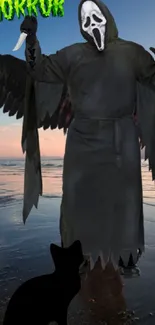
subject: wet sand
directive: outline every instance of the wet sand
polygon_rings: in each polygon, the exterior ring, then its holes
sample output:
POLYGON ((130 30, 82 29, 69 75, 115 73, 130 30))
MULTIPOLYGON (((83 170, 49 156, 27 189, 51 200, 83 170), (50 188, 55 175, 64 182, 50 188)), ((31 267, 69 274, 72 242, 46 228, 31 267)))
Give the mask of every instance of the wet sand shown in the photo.
POLYGON ((93 287, 96 287, 96 291, 92 289, 92 285, 87 284, 85 289, 88 300, 88 304, 83 304, 80 298, 80 293, 72 302, 70 308, 69 325, 87 324, 94 325, 92 324, 122 325, 120 324, 128 325, 132 324, 151 325, 155 324, 155 221, 155 211, 153 207, 148 206, 144 206, 145 220, 145 229, 146 249, 145 253, 139 262, 139 266, 141 270, 141 276, 137 278, 127 279, 121 277, 123 288, 121 285, 119 276, 110 268, 101 275, 98 270, 94 276, 90 276, 88 282, 94 281, 93 287), (95 294, 99 296, 95 300, 94 297, 95 294))
MULTIPOLYGON (((0 168, 0 325, 1 325, 7 303, 13 293, 21 283, 32 277, 46 273, 51 273, 54 269, 52 259, 50 255, 49 248, 50 243, 53 242, 60 244, 59 230, 59 211, 61 198, 62 184, 62 160, 53 160, 43 160, 43 171, 44 195, 40 200, 38 210, 33 210, 24 226, 22 222, 22 201, 24 166, 24 161, 4 161, 0 168)), ((139 263, 141 274, 140 278, 124 280, 124 284, 123 289, 116 273, 110 270, 101 275, 100 270, 96 270, 96 274, 91 274, 81 291, 72 302, 69 309, 69 320, 68 325, 77 325, 86 324, 93 325, 104 324, 95 319, 92 314, 95 312, 99 319, 105 318, 108 325, 113 325, 122 324, 120 319, 124 318, 123 323, 126 324, 126 314, 121 314, 117 315, 121 309, 127 309, 134 312, 128 319, 138 318, 131 324, 151 325, 155 324, 155 318, 154 314, 155 310, 155 186, 151 179, 151 173, 149 173, 147 163, 142 162, 142 169, 143 183, 145 226, 145 232, 146 250, 139 263), (90 308, 93 312, 88 312, 90 308)))
MULTIPOLYGON (((52 242, 60 243, 58 228, 59 221, 57 216, 59 211, 60 199, 47 199, 43 198, 40 203, 39 211, 34 210, 31 216, 24 227, 20 218, 16 218, 21 208, 21 203, 15 206, 10 202, 10 206, 0 208, 0 323, 1 325, 7 302, 20 283, 34 276, 52 272, 53 268, 52 260, 49 251, 49 244, 52 242)), ((139 278, 123 280, 124 284, 122 294, 120 290, 120 284, 114 273, 108 273, 104 275, 98 285, 102 286, 103 290, 101 312, 103 318, 104 307, 107 320, 107 324, 122 324, 118 319, 114 318, 119 311, 126 308, 135 312, 136 323, 143 325, 151 325, 155 324, 155 234, 155 208, 150 206, 144 205, 145 221, 145 228, 146 250, 139 263, 141 274, 139 278), (107 292, 111 293, 107 299, 107 292)), ((92 293, 87 289, 86 290, 90 299, 89 305, 81 303, 80 293, 72 302, 69 309, 69 325, 91 324, 103 324, 95 321, 94 318, 90 317, 89 308, 94 310, 94 303, 92 293)), ((98 275, 95 279, 99 279, 98 275)), ((125 319, 123 324, 126 324, 125 319)))

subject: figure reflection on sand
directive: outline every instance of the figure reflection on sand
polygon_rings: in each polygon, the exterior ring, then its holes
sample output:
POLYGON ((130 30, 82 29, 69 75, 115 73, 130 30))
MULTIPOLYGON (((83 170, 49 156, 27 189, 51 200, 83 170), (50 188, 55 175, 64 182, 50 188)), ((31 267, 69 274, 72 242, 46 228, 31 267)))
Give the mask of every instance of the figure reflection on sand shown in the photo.
POLYGON ((50 247, 51 254, 55 265, 55 273, 48 274, 33 278, 23 283, 14 293, 8 304, 3 323, 3 325, 19 324, 26 325, 41 325, 48 324, 52 321, 56 321, 58 325, 72 325, 83 324, 87 320, 89 325, 93 324, 104 324, 105 320, 109 324, 121 324, 120 322, 125 320, 125 317, 129 318, 124 311, 126 310, 126 303, 122 293, 123 285, 118 271, 115 271, 110 263, 103 272, 99 259, 92 271, 82 276, 80 281, 79 267, 83 261, 82 251, 80 242, 78 240, 68 248, 62 248, 52 244, 50 247), (68 307, 73 298, 73 304, 71 302, 72 313, 69 307, 68 324, 67 321, 67 315, 68 307), (76 301, 75 313, 73 305, 76 301), (78 298, 81 303, 79 305, 78 298))
POLYGON ((69 325, 86 324, 92 325, 105 324, 122 324, 118 322, 120 322, 124 311, 126 310, 126 305, 125 300, 123 294, 123 285, 118 271, 115 271, 112 265, 108 264, 105 270, 103 271, 99 260, 98 260, 93 270, 88 274, 87 278, 83 274, 82 284, 81 289, 79 293, 73 300, 70 306, 69 311, 69 325))

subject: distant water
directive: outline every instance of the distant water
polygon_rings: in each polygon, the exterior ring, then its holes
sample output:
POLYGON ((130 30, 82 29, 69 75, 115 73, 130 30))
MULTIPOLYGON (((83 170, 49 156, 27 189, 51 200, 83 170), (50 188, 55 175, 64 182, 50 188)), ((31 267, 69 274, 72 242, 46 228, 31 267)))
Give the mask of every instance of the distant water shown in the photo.
MULTIPOLYGON (((20 283, 33 276, 45 273, 50 273, 53 269, 52 260, 49 251, 49 246, 51 242, 60 243, 59 228, 59 213, 62 191, 62 174, 63 160, 59 158, 54 159, 42 158, 43 192, 43 197, 40 198, 38 210, 33 209, 25 225, 23 225, 22 218, 22 205, 24 177, 24 159, 0 159, 0 325, 6 304, 10 296, 20 283)), ((149 270, 149 287, 155 286, 154 275, 153 277, 155 267, 152 257, 155 259, 155 241, 154 237, 155 229, 155 186, 151 178, 151 174, 148 170, 148 163, 143 160, 142 165, 143 188, 144 202, 144 209, 146 213, 146 245, 147 257, 141 268, 145 270, 144 279, 141 278, 142 283, 137 281, 135 286, 133 281, 127 286, 128 290, 127 298, 130 304, 134 306, 138 311, 143 312, 148 304, 148 310, 152 307, 151 303, 153 299, 149 292, 149 297, 143 300, 141 292, 145 294, 148 278, 147 274, 148 264, 150 269, 152 264, 152 274, 149 270), (145 287, 142 289, 143 283, 145 287)), ((155 324, 155 319, 151 322, 147 320, 146 325, 155 324)), ((152 295, 154 291, 149 291, 152 295)))
POLYGON ((61 158, 53 159, 42 159, 43 195, 39 201, 39 206, 37 211, 34 207, 25 225, 23 225, 22 218, 23 191, 24 179, 24 159, 0 159, 0 325, 7 299, 8 300, 12 293, 19 284, 20 282, 38 274, 51 272, 53 268, 52 259, 49 252, 49 246, 51 242, 60 243, 59 228, 59 210, 62 192, 62 173, 63 161, 61 158))
MULTIPOLYGON (((4 159, 0 159, 0 205, 13 201, 21 200, 23 196, 24 172, 24 165, 25 163, 23 159, 10 159, 12 160, 4 159)), ((43 197, 52 198, 61 197, 62 189, 62 174, 63 162, 62 158, 42 158, 42 165, 43 187, 43 197)), ((154 206, 155 202, 155 185, 151 178, 151 172, 148 171, 148 162, 142 159, 142 167, 143 189, 143 193, 144 203, 149 204, 154 206)))
MULTIPOLYGON (((4 159, 0 159, 0 204, 5 202, 4 201, 8 199, 10 201, 11 199, 18 200, 22 198, 23 196, 24 172, 24 167, 25 163, 23 159, 14 159, 10 160, 4 159)), ((63 161, 61 158, 54 159, 50 159, 44 158, 42 161, 42 172, 44 187, 44 196, 53 197, 61 197, 61 186, 62 182, 61 177, 62 173, 63 161)))

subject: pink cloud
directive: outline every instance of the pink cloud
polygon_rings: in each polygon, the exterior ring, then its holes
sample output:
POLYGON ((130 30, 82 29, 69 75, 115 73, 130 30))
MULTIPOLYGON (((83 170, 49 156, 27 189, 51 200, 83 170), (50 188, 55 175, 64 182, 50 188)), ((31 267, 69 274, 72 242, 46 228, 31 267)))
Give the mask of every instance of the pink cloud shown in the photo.
MULTIPOLYGON (((15 123, 13 124, 8 126, 0 126, 0 157, 21 157, 23 156, 21 146, 21 140, 22 126, 15 123)), ((64 136, 62 131, 58 130, 50 131, 52 130, 47 130, 45 131, 41 129, 39 132, 40 145, 41 153, 42 156, 63 156, 64 152, 66 137, 64 136)))

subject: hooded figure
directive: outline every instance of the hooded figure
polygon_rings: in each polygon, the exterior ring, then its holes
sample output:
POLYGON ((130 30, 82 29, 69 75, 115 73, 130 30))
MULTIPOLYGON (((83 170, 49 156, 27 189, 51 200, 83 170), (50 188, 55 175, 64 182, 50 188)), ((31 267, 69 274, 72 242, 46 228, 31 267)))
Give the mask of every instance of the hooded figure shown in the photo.
POLYGON ((118 31, 113 17, 106 6, 101 2, 99 1, 92 1, 89 0, 85 1, 81 1, 79 8, 78 16, 79 20, 80 28, 81 33, 86 40, 93 45, 95 45, 99 51, 103 51, 106 47, 108 43, 115 40, 118 36, 118 31))
POLYGON ((37 118, 41 119, 48 112, 51 117, 54 112, 61 97, 63 86, 67 85, 74 115, 68 131, 64 158, 63 177, 63 197, 61 207, 60 229, 63 246, 68 247, 76 240, 80 240, 84 255, 88 257, 92 268, 100 255, 103 270, 110 258, 116 268, 120 264, 126 267, 130 261, 133 266, 137 261, 139 254, 144 251, 144 230, 140 150, 139 141, 140 133, 142 142, 146 147, 150 165, 154 179, 155 173, 155 161, 153 147, 155 115, 155 63, 151 55, 141 45, 118 38, 118 31, 113 17, 105 5, 99 0, 88 1, 82 0, 79 6, 79 18, 80 30, 86 41, 69 46, 49 56, 42 55, 38 39, 30 46, 27 42, 26 51, 26 58, 30 74, 36 81, 36 92, 37 118), (135 114, 140 127, 135 124, 135 114))

